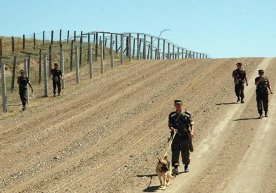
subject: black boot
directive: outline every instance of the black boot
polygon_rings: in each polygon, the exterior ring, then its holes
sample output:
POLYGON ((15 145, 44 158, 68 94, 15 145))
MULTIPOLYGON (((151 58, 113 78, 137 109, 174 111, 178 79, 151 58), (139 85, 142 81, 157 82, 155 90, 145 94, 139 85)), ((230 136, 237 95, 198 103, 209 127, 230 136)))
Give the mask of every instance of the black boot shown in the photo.
POLYGON ((268 112, 266 111, 265 113, 265 117, 268 117, 268 112))
POLYGON ((189 167, 187 166, 190 166, 185 164, 184 169, 185 174, 186 173, 189 172, 189 167))

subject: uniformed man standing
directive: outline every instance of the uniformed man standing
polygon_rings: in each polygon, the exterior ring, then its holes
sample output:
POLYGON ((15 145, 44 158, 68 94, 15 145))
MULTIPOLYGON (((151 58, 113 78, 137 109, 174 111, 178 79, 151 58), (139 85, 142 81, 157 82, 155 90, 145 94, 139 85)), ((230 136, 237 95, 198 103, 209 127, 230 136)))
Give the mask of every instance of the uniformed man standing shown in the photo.
POLYGON ((31 89, 32 93, 33 91, 33 90, 32 86, 29 81, 28 77, 25 77, 25 73, 24 70, 21 70, 20 72, 20 76, 18 78, 17 82, 19 85, 19 93, 22 104, 22 110, 25 111, 26 109, 26 105, 27 101, 28 93, 27 94, 28 90, 27 85, 29 85, 31 89))
POLYGON ((183 111, 182 106, 182 101, 180 100, 176 100, 175 99, 174 104, 176 110, 175 111, 170 113, 169 118, 168 125, 173 137, 174 132, 175 133, 175 137, 173 138, 172 147, 171 145, 172 157, 173 174, 178 176, 179 157, 181 151, 182 162, 184 165, 184 171, 187 172, 189 171, 190 157, 190 151, 193 151, 192 141, 193 133, 194 129, 193 128, 194 123, 193 122, 192 117, 190 113, 186 111, 183 111))
POLYGON ((262 118, 263 116, 263 109, 265 113, 265 117, 268 117, 268 89, 272 95, 274 93, 272 92, 268 78, 265 76, 264 75, 264 70, 258 70, 259 76, 255 78, 256 92, 257 107, 259 115, 260 115, 259 118, 262 118))
POLYGON ((237 98, 237 102, 245 103, 244 102, 244 84, 245 82, 247 87, 248 85, 246 73, 244 69, 242 69, 242 63, 237 63, 237 69, 233 71, 232 76, 234 78, 235 86, 235 91, 237 98))
POLYGON ((58 65, 56 62, 54 65, 54 69, 51 70, 53 83, 53 88, 54 98, 56 95, 56 87, 58 87, 58 95, 60 95, 61 89, 61 84, 62 74, 61 70, 58 69, 58 65))

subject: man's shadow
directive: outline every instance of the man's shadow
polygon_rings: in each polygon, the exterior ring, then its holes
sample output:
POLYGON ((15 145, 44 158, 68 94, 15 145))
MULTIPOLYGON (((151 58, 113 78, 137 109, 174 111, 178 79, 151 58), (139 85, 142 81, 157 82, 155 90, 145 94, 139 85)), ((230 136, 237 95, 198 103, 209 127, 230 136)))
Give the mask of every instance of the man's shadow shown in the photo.
POLYGON ((218 103, 215 105, 226 105, 239 104, 238 102, 228 102, 224 103, 218 103))
POLYGON ((254 120, 261 119, 257 117, 253 117, 255 118, 242 118, 232 120, 234 121, 245 121, 254 120))

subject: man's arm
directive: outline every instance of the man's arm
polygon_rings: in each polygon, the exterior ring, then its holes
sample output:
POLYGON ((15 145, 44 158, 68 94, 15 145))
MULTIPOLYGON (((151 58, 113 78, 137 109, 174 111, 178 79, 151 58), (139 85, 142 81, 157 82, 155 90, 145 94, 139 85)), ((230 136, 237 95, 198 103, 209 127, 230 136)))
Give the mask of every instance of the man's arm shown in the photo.
POLYGON ((270 86, 269 80, 267 78, 268 84, 268 89, 269 89, 271 94, 273 94, 272 90, 270 86))
POLYGON ((259 83, 263 80, 263 77, 257 77, 255 80, 255 84, 256 86, 260 84, 259 83))
POLYGON ((33 88, 30 82, 28 80, 28 84, 30 87, 32 92, 33 92, 33 88))

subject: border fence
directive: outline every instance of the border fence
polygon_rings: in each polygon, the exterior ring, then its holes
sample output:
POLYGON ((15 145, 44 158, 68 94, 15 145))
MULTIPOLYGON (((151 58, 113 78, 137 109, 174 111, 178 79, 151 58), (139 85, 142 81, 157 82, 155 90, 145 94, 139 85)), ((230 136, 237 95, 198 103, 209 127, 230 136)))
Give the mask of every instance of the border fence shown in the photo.
POLYGON ((95 31, 89 32, 65 31, 59 30, 58 32, 54 31, 44 31, 40 33, 34 33, 30 35, 24 35, 21 37, 0 37, 0 50, 1 82, 2 104, 3 112, 7 112, 8 101, 12 104, 18 104, 20 100, 7 94, 12 93, 16 90, 16 75, 21 69, 25 70, 27 76, 33 84, 37 85, 36 90, 37 94, 42 93, 45 98, 49 95, 48 89, 51 87, 48 83, 54 63, 58 63, 65 78, 62 82, 62 88, 65 89, 65 81, 69 83, 80 83, 80 76, 85 76, 91 80, 96 73, 103 74, 105 70, 112 69, 117 65, 121 65, 134 60, 164 60, 187 59, 204 59, 208 58, 207 54, 189 50, 179 46, 165 39, 155 36, 149 34, 128 32, 118 33, 95 31), (44 86, 39 86, 43 83, 44 86))

